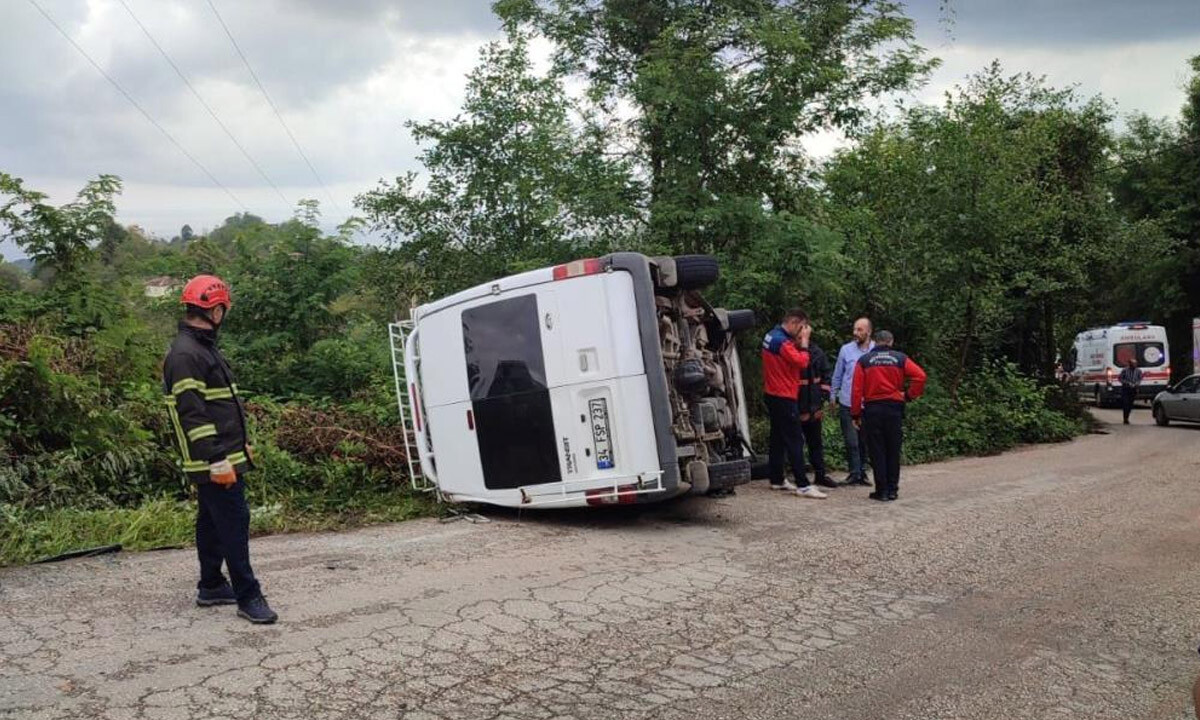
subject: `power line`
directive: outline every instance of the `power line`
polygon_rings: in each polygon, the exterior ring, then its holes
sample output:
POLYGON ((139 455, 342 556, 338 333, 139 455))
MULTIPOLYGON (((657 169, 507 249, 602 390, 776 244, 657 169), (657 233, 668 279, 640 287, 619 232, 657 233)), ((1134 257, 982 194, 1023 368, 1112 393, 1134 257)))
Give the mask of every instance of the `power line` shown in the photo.
POLYGON ((1144 162, 1173 151, 1179 150, 1193 146, 1200 145, 1200 138, 1188 140, 1181 140, 1167 145, 1155 151, 1142 155, 1122 159, 1114 162, 1099 170, 1098 174, 1103 175, 1117 169, 1127 169, 1127 166, 1144 162))
POLYGON ((291 204, 276 185, 233 134, 212 108, 199 93, 190 81, 165 50, 136 15, 125 0, 118 0, 133 20, 166 61, 180 78, 198 101, 250 164, 276 193, 287 208, 291 208, 291 204))
POLYGON ((199 169, 215 185, 225 192, 244 212, 249 212, 249 208, 227 187, 220 182, 210 171, 160 124, 65 31, 36 0, 28 1, 124 98, 173 145, 199 169))
POLYGON ((329 199, 336 211, 341 212, 340 208, 314 166, 305 153, 264 86, 250 64, 212 0, 205 0, 216 17, 236 52, 241 59, 258 88, 298 153, 305 163, 314 177, 329 199))

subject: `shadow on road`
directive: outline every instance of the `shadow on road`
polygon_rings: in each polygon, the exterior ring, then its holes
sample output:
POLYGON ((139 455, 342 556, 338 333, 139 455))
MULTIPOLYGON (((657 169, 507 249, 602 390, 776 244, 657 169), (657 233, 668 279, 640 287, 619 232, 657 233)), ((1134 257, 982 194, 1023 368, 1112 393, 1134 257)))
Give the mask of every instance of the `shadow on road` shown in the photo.
POLYGON ((491 520, 525 523, 553 528, 588 529, 593 531, 638 530, 654 532, 680 526, 707 527, 723 526, 727 522, 720 498, 684 497, 657 503, 634 505, 605 505, 582 508, 552 508, 530 509, 496 507, 483 505, 473 507, 472 511, 491 520))

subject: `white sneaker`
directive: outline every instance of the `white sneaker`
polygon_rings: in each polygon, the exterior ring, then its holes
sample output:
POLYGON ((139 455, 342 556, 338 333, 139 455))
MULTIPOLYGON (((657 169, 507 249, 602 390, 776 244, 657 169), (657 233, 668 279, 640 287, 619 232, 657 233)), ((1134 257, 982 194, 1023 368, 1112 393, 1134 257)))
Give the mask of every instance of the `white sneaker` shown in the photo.
POLYGON ((795 490, 795 494, 801 497, 812 499, 824 499, 828 497, 828 495, 812 485, 801 487, 795 490))
POLYGON ((789 492, 794 492, 799 489, 797 485, 795 485, 793 481, 789 479, 785 479, 781 485, 770 484, 770 488, 773 490, 785 490, 789 492))

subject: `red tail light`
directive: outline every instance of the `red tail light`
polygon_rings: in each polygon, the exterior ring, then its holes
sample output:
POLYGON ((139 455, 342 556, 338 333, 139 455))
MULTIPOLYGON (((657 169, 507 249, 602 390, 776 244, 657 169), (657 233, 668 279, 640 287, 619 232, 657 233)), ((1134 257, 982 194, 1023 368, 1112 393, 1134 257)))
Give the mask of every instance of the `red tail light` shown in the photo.
POLYGON ((609 487, 590 490, 585 491, 586 500, 588 505, 620 504, 631 504, 636 502, 636 485, 631 484, 618 486, 615 493, 609 487))
POLYGON ((603 267, 600 259, 582 259, 563 265, 557 266, 553 268, 553 280, 557 281, 586 275, 597 274, 603 271, 603 267))

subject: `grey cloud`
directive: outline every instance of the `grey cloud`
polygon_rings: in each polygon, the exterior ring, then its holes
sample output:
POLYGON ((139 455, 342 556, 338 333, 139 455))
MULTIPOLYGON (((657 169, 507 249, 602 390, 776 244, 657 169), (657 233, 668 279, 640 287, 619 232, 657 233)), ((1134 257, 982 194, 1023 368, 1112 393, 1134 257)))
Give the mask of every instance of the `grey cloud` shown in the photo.
POLYGON ((419 0, 342 0, 338 3, 327 0, 294 0, 297 6, 311 15, 340 22, 349 21, 371 23, 384 22, 397 31, 419 33, 456 34, 466 31, 481 33, 493 33, 500 25, 492 13, 490 0, 463 0, 441 1, 419 0))
POLYGON ((1064 48, 1075 46, 1117 44, 1172 40, 1200 35, 1200 0, 944 0, 909 0, 906 4, 907 14, 918 22, 918 31, 923 41, 932 49, 951 40, 960 43, 1023 47, 1046 46, 1064 48))

